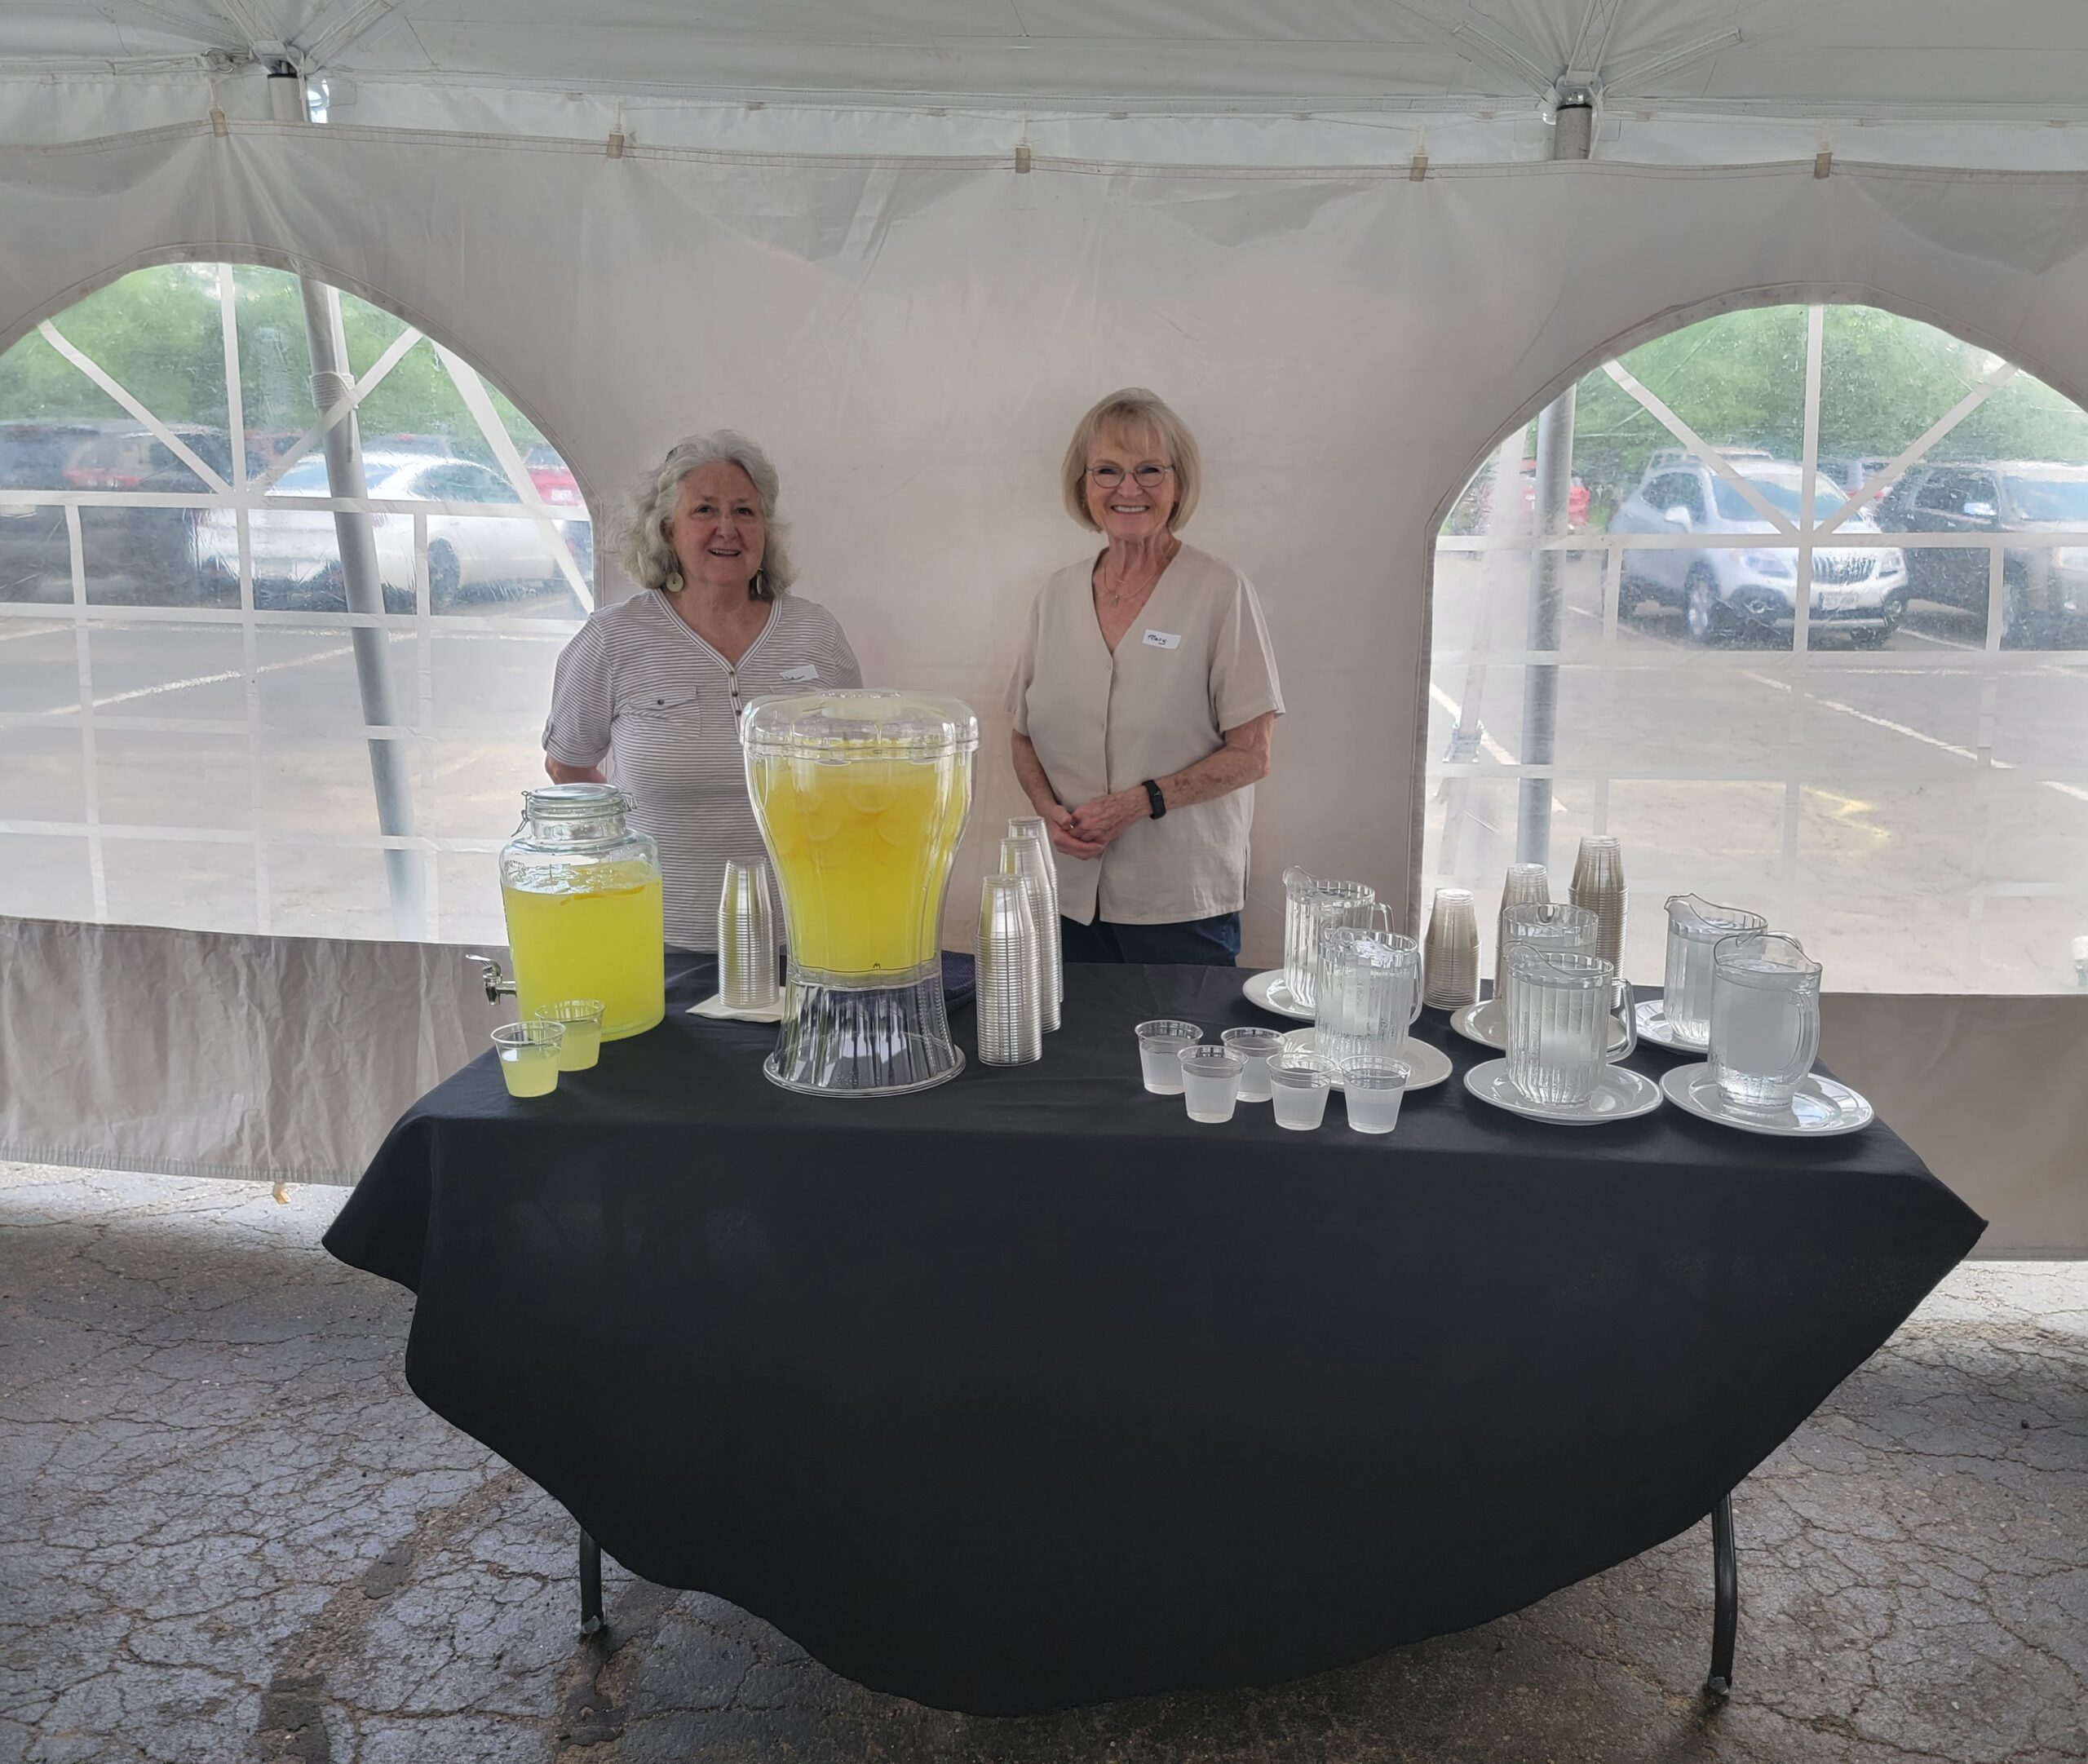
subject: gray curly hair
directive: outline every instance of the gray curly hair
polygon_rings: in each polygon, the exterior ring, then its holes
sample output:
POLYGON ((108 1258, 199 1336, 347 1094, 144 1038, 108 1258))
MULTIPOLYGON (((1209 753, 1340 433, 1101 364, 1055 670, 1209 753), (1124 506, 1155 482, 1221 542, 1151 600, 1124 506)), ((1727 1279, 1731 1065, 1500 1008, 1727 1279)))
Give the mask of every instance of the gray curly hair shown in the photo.
POLYGON ((788 551, 788 526, 776 513, 781 485, 776 467, 757 444, 734 431, 721 430, 676 440, 660 463, 632 484, 621 502, 612 531, 612 555, 619 568, 644 588, 677 593, 682 586, 681 568, 667 535, 683 482, 692 471, 710 463, 731 462, 744 471, 754 485, 767 531, 763 561, 749 585, 750 597, 772 601, 789 590, 796 577, 788 551))

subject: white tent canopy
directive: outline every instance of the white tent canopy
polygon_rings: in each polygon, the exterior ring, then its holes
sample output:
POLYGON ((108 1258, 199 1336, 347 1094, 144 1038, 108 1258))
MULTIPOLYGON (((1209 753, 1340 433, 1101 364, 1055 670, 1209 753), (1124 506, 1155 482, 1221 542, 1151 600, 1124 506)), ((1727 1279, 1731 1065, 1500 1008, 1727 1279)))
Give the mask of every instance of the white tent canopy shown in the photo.
MULTIPOLYGON (((1772 302, 1856 300, 1917 317, 2020 365, 2077 401, 2088 393, 2088 11, 2061 0, 1312 0, 1124 7, 1087 0, 20 0, 0 14, 0 348, 126 270, 182 258, 294 267, 382 304, 473 365, 555 443, 605 513, 608 496, 677 434, 731 425, 754 434, 781 463, 806 590, 841 617, 872 680, 953 692, 981 712, 980 825, 1014 807, 1001 696, 1024 617, 1042 575, 1077 552, 1053 471, 1072 422, 1101 391, 1145 383, 1175 402, 1198 431, 1210 479, 1192 537, 1238 564, 1263 595, 1291 708, 1257 810, 1249 953, 1267 954, 1285 861, 1372 879, 1403 910, 1420 854, 1420 745, 1427 727, 1435 540, 1447 510, 1489 451, 1586 370, 1694 316, 1772 302), (1597 109, 1591 160, 1553 161, 1548 113, 1563 91, 1597 109), (319 91, 325 125, 271 121, 265 73, 286 63, 319 91)), ((2063 1085, 2047 1086, 2023 1157, 1943 1171, 2002 1222, 1996 1246, 2088 1245, 2088 1206, 2064 1151, 2088 1129, 2063 1085)), ((1935 1133, 1976 1132, 1962 1090, 1922 1083, 1931 1071, 2013 1056, 1994 1023, 2015 1006, 1881 1001, 1910 1081, 1887 1116, 1923 1147, 1922 1094, 1935 1133)), ((251 1099, 236 1134, 212 1128, 162 1155, 186 1168, 351 1175, 348 1129, 306 1133, 276 1099, 251 1099)), ((98 1153, 51 1121, 0 1116, 0 1143, 136 1164, 175 1107, 126 1094, 122 1149, 98 1153)), ((424 984, 417 953, 379 987, 365 963, 305 962, 281 1009, 315 1004, 345 974, 382 991, 388 1011, 424 984)), ((2047 1058, 2056 999, 2019 1013, 2022 1041, 2047 1058)), ((268 957, 261 944, 239 954, 251 997, 268 957)), ((0 994, 0 1028, 34 1007, 0 994)))
POLYGON ((2071 126, 2088 122, 2088 17, 2066 0, 2002 0, 1975 8, 1933 0, 1409 0, 1382 5, 1312 0, 1276 9, 1234 0, 1126 9, 1086 0, 926 0, 861 7, 812 0, 684 6, 664 0, 19 0, 0 21, 0 127, 11 139, 73 138, 67 119, 131 127, 197 116, 200 75, 215 73, 217 102, 261 114, 241 69, 281 60, 329 82, 336 122, 563 133, 591 119, 586 98, 621 99, 633 139, 674 140, 707 132, 676 108, 695 103, 824 112, 730 129, 742 144, 820 150, 971 151, 1027 123, 1033 146, 1119 158, 1290 166, 1408 158, 1422 133, 1435 161, 1545 157, 1539 106, 1562 81, 1596 93, 1605 119, 1601 157, 1658 161, 1750 161, 1813 149, 1823 124, 1842 157, 1865 161, 2019 166, 2078 163, 2071 126), (1234 119, 1239 126, 1155 131, 1137 126, 1153 116, 1234 119), (903 128, 900 113, 943 110, 934 130, 903 128), (837 136, 831 112, 873 112, 837 136))

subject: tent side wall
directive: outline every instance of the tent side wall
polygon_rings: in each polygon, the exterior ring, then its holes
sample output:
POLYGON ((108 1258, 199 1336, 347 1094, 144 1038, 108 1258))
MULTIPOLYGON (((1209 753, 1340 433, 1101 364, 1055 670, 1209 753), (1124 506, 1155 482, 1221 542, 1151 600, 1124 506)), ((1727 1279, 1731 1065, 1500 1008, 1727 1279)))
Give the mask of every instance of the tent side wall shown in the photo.
MULTIPOLYGON (((728 425, 754 433, 781 463, 807 592, 842 619, 872 681, 953 692, 980 710, 984 736, 977 816, 952 898, 976 889, 983 828, 1015 807, 1002 695, 1037 585, 1088 542, 1057 506, 1055 467, 1073 419, 1102 391, 1127 382, 1155 386, 1196 427, 1207 459, 1205 500, 1188 536, 1241 566, 1263 594, 1290 706, 1257 808, 1247 948, 1266 959, 1280 932, 1278 873, 1286 863, 1372 878, 1404 907, 1418 852, 1418 749, 1428 692, 1428 586, 1436 531, 1448 502, 1499 435, 1625 338, 1729 302, 1774 297, 1861 298, 1925 319, 2001 351, 2075 397, 2088 390, 2086 190, 2073 179, 1787 166, 1731 168, 1520 165, 1409 179, 1406 170, 1267 173, 744 158, 714 153, 604 155, 599 146, 334 128, 287 130, 235 121, 223 136, 187 130, 57 149, 0 148, 0 344, 122 269, 174 253, 290 263, 378 300, 462 349, 545 426, 587 484, 617 485, 688 430, 728 425)), ((2077 1192, 2033 1227, 2050 1246, 2088 1247, 2088 1205, 2077 1192)), ((1975 1205, 1992 1210, 1977 1170, 1938 1165, 1975 1205)), ((1908 1045, 1949 1044, 1945 1024, 1913 1019, 1908 1045)), ((2041 1167, 2032 1187, 2070 1183, 2073 1173, 2041 1167)), ((2018 1017, 1997 1001, 1983 1034, 2018 1017)), ((1922 1124, 1894 1112, 1918 1147, 1922 1124)))

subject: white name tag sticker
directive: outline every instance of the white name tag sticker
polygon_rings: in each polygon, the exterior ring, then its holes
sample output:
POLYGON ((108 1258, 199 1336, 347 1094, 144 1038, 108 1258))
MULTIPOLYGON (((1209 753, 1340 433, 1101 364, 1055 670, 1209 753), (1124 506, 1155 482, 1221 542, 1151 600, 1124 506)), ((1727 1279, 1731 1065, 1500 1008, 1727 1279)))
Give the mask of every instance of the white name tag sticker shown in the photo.
POLYGON ((794 683, 814 681, 820 678, 816 666, 808 663, 781 670, 778 675, 781 679, 794 683))
POLYGON ((1164 632, 1155 629, 1147 629, 1143 634, 1143 642, 1147 646, 1166 650, 1172 650, 1179 648, 1182 640, 1180 634, 1164 632))

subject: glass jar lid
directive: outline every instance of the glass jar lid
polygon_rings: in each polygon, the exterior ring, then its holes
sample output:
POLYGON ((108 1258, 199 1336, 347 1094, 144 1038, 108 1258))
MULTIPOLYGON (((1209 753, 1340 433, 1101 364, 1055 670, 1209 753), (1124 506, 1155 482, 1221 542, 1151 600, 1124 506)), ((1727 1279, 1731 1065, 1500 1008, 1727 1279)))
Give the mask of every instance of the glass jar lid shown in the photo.
POLYGON ((607 783, 574 782, 539 787, 523 791, 525 813, 532 820, 594 820, 626 815, 633 805, 628 795, 607 783))
POLYGON ((971 708, 953 697, 878 689, 854 689, 759 697, 742 714, 740 732, 744 745, 754 754, 843 763, 860 758, 925 759, 974 751, 978 745, 978 722, 971 708))

